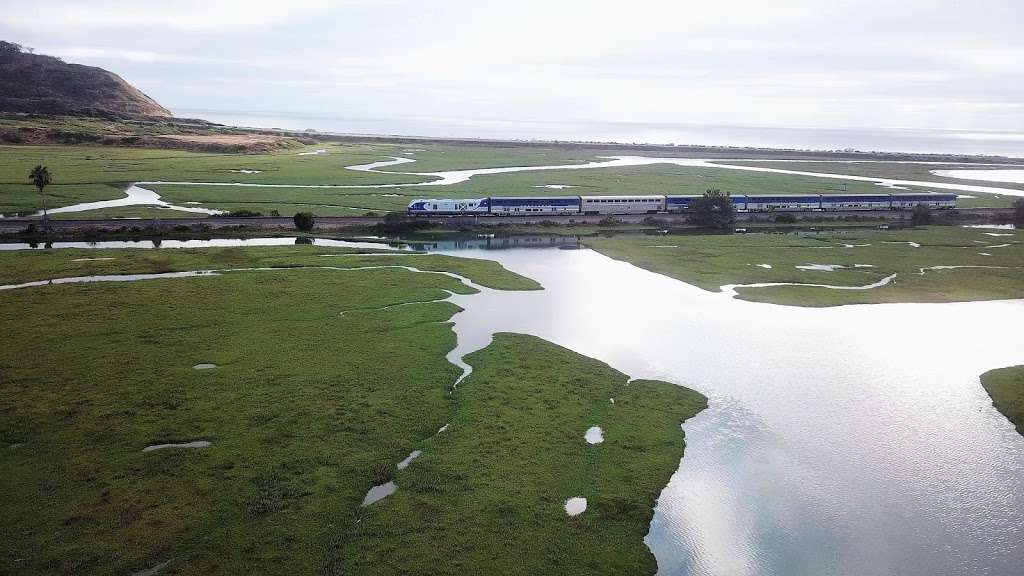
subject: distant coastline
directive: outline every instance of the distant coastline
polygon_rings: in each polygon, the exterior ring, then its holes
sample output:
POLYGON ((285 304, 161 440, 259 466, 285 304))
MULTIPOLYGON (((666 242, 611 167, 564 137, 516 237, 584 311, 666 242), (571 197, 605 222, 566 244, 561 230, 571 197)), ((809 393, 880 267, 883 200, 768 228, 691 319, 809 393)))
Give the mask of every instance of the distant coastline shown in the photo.
POLYGON ((440 140, 467 140, 592 144, 606 145, 697 146, 732 148, 765 148, 808 152, 852 152, 910 154, 946 154, 1024 158, 1024 132, 970 130, 876 129, 839 129, 704 125, 663 123, 543 122, 527 122, 411 117, 375 118, 347 118, 339 116, 294 114, 271 112, 235 112, 206 109, 174 109, 176 116, 201 118, 217 123, 239 127, 303 132, 308 130, 335 135, 440 140))

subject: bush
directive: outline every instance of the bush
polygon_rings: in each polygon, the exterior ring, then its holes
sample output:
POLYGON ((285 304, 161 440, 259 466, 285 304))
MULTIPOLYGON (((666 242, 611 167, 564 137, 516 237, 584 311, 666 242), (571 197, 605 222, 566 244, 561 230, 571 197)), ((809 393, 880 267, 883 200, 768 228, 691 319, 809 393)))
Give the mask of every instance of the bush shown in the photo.
POLYGON ((795 215, 791 213, 781 213, 776 215, 774 219, 776 223, 785 224, 792 224, 797 222, 797 219, 795 215))
POLYGON ((928 206, 923 204, 914 205, 911 216, 911 223, 913 227, 931 224, 933 219, 932 212, 928 206))
POLYGON ((220 215, 223 217, 261 217, 262 213, 246 209, 242 209, 240 210, 236 210, 220 215))
POLYGON ((1017 228, 1024 228, 1024 199, 1019 199, 1014 202, 1013 222, 1017 228))
POLYGON ((690 205, 691 215, 690 222, 696 225, 717 230, 733 230, 735 222, 735 209, 728 193, 723 194, 719 189, 710 189, 705 192, 704 197, 693 200, 690 205))
POLYGON ((296 228, 301 231, 310 231, 313 229, 315 222, 314 215, 309 212, 299 212, 294 215, 294 224, 296 228))
POLYGON ((622 221, 612 216, 607 216, 600 220, 598 224, 601 226, 613 226, 622 223, 622 221))

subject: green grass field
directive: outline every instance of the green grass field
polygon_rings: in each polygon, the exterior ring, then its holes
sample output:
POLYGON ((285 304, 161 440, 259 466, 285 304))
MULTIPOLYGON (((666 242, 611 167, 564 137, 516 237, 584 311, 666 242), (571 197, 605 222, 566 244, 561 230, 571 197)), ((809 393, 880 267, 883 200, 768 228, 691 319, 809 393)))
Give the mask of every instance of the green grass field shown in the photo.
POLYGON ((869 285, 895 273, 898 277, 888 285, 868 290, 837 290, 792 286, 738 290, 742 299, 803 306, 827 306, 847 304, 897 302, 938 302, 1024 298, 1024 233, 1017 231, 937 227, 888 231, 855 229, 813 234, 685 235, 622 235, 586 238, 584 244, 610 256, 715 292, 723 285, 784 282, 855 286, 869 285), (848 268, 834 271, 802 270, 795 267, 812 264, 837 264, 848 268), (984 266, 1000 268, 972 268, 920 271, 931 266, 984 266), (1011 236, 991 236, 987 233, 1007 234, 1011 236), (917 249, 907 242, 919 243, 917 249))
POLYGON ((981 376, 982 385, 992 398, 994 406, 1014 424, 1018 432, 1024 435, 1024 365, 988 371, 981 376))
MULTIPOLYGON (((148 186, 172 203, 199 202, 208 208, 288 214, 305 209, 320 215, 351 215, 404 209, 413 197, 478 197, 494 195, 664 194, 699 194, 712 187, 736 194, 881 193, 889 191, 872 183, 661 164, 638 167, 542 171, 478 176, 463 184, 441 187, 415 186, 434 178, 400 173, 508 166, 576 164, 611 155, 637 153, 623 150, 566 150, 547 147, 454 146, 426 142, 420 144, 325 144, 262 154, 211 153, 90 146, 0 146, 0 213, 29 213, 39 209, 39 195, 28 183, 27 174, 36 163, 49 166, 55 182, 47 191, 51 207, 122 197, 126 184, 138 181, 169 181, 319 185, 408 184, 392 189, 267 188, 157 184, 148 186), (386 160, 392 157, 414 158, 417 162, 382 168, 385 174, 347 170, 346 166, 386 160), (551 183, 575 186, 559 190, 542 187, 551 183), (298 155, 320 149, 328 150, 326 154, 298 155), (239 170, 256 170, 260 173, 244 174, 239 170)), ((917 172, 914 164, 857 164, 824 162, 795 165, 804 170, 816 169, 881 176, 942 179, 917 172)), ((979 195, 959 201, 962 207, 1010 205, 1012 198, 979 195)))
POLYGON ((332 270, 299 267, 407 266, 454 272, 496 289, 537 289, 537 284, 488 261, 417 255, 357 255, 343 249, 298 246, 188 250, 67 250, 0 253, 0 284, 82 275, 273 267, 192 278, 46 286, 0 291, 0 329, 9 336, 0 350, 0 512, 6 531, 0 545, 0 574, 128 574, 161 566, 175 574, 304 573, 453 573, 466 566, 491 574, 526 565, 530 573, 653 572, 653 560, 642 541, 656 496, 677 464, 683 448, 679 422, 704 406, 698 394, 663 383, 635 382, 601 364, 533 338, 506 335, 469 359, 477 370, 452 397, 447 393, 458 372, 444 357, 456 342, 448 321, 458 308, 440 298, 473 290, 449 276, 396 269, 332 270), (368 488, 392 477, 400 484, 398 493, 363 510, 359 506, 368 488), (587 496, 592 507, 572 520, 560 511, 564 497, 587 496), (605 427, 607 442, 587 447, 582 432, 593 423, 605 427), (200 441, 212 443, 203 449, 174 448, 143 453, 146 445, 200 441), (425 454, 402 472, 395 465, 415 448, 425 454), (213 370, 193 370, 199 362, 217 364, 213 370), (429 440, 447 422, 451 429, 429 440))

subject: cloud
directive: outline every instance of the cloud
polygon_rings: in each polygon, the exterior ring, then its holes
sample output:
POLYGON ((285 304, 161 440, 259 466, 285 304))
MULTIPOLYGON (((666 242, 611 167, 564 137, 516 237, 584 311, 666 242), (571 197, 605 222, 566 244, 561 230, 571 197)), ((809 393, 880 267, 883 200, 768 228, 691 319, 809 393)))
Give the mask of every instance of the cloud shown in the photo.
POLYGON ((441 118, 499 118, 507 124, 552 125, 557 122, 754 124, 771 125, 949 128, 1024 130, 1024 110, 1012 103, 1024 101, 1024 47, 1019 0, 980 0, 982 7, 966 10, 953 0, 818 0, 699 2, 687 0, 521 0, 499 3, 471 0, 297 0, 281 1, 137 0, 128 1, 0 0, 0 36, 75 61, 107 67, 129 80, 145 82, 149 94, 171 108, 264 110, 299 115, 339 110, 379 119, 414 115, 441 118))
POLYGON ((5 1, 3 23, 14 28, 35 31, 43 21, 48 30, 64 30, 146 28, 176 29, 190 31, 217 32, 264 27, 307 18, 348 5, 373 3, 374 0, 291 0, 285 2, 269 0, 164 0, 156 3, 132 0, 93 0, 82 2, 36 0, 30 3, 5 1))

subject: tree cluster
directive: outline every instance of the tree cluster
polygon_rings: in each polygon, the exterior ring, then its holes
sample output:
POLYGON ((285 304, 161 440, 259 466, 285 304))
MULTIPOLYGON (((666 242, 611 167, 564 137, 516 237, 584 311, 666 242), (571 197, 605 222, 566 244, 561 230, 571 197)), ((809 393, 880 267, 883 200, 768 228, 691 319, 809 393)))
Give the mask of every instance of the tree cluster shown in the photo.
POLYGON ((300 212, 295 214, 293 218, 296 229, 303 231, 310 231, 314 228, 315 220, 314 214, 307 212, 300 212))
POLYGON ((735 223, 735 210, 730 195, 722 192, 718 189, 708 189, 701 198, 696 199, 690 203, 690 222, 698 226, 716 230, 732 230, 735 223))

